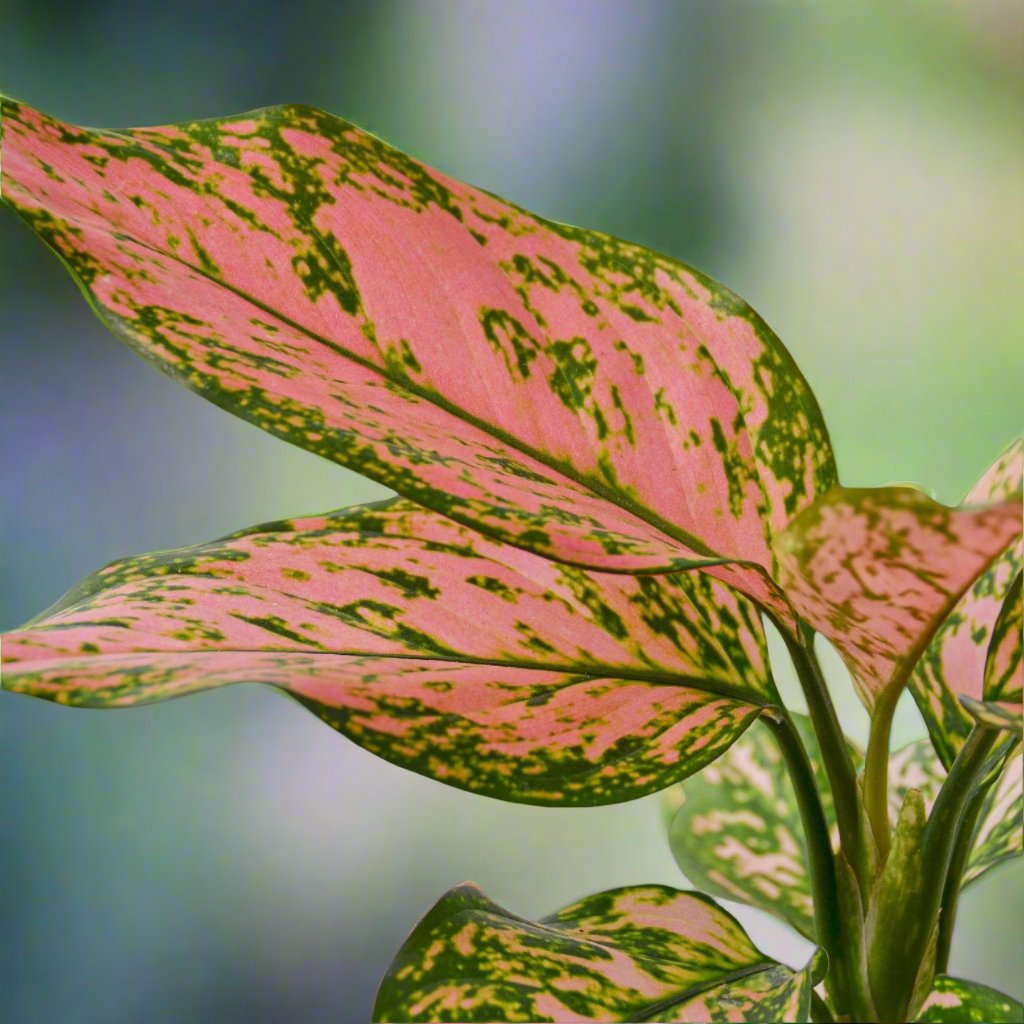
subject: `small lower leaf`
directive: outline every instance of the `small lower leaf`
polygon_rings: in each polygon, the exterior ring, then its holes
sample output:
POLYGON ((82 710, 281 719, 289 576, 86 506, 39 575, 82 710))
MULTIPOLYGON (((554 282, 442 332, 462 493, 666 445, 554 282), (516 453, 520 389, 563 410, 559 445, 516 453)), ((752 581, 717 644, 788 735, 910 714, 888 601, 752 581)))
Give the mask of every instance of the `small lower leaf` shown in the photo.
POLYGON ((946 975, 939 975, 935 980, 933 990, 926 1000, 916 1020, 922 1024, 967 1024, 972 1021, 981 1024, 1020 1024, 1024 1019, 1024 1006, 1017 1000, 983 984, 963 980, 946 975))
POLYGON ((765 957, 751 942, 736 920, 706 896, 655 885, 619 888, 589 897, 535 923, 509 913, 471 885, 460 885, 445 895, 426 915, 397 954, 378 992, 373 1021, 444 1022, 518 1021, 522 1022, 651 1021, 809 1021, 810 993, 816 980, 817 958, 798 972, 765 957))

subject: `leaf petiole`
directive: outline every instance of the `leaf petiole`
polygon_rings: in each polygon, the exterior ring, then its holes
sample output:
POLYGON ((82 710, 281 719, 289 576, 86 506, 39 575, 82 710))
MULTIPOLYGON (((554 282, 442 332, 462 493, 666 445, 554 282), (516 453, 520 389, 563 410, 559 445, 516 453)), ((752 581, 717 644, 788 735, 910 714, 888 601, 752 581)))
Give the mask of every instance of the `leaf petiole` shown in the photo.
POLYGON ((829 957, 830 969, 826 984, 837 1005, 846 1007, 850 988, 842 958, 842 922, 835 866, 828 826, 814 781, 812 768, 802 741, 788 712, 777 719, 766 716, 762 719, 774 735, 788 770, 800 812, 807 851, 809 876, 812 890, 817 940, 829 957))
POLYGON ((814 727, 832 794, 842 848, 857 877, 862 897, 866 899, 870 888, 871 876, 867 847, 863 833, 861 810, 859 806, 856 772, 847 742, 813 648, 813 630, 804 625, 799 639, 792 637, 787 630, 780 628, 799 680, 814 727))

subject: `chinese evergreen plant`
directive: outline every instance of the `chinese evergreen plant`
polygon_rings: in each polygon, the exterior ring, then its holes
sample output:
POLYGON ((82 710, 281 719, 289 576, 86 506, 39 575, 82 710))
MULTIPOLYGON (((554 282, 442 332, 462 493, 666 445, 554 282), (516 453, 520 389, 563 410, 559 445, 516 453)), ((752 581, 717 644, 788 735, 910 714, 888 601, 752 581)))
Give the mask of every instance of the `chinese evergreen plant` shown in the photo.
POLYGON ((689 779, 670 837, 679 865, 708 891, 776 913, 819 947, 808 965, 792 969, 764 955, 711 896, 651 884, 589 896, 536 923, 520 919, 466 885, 447 893, 411 933, 379 988, 376 1021, 1021 1021, 1019 1002, 946 972, 960 888, 1021 848, 1021 442, 1005 451, 958 507, 945 507, 915 488, 848 489, 839 484, 826 426, 808 385, 770 328, 734 293, 676 260, 598 232, 553 223, 430 169, 350 124, 314 109, 287 105, 223 119, 124 131, 85 130, 4 99, 1 182, 5 201, 60 257, 105 325, 146 359, 192 390, 267 431, 393 488, 395 500, 256 526, 195 547, 123 559, 95 572, 36 620, 4 637, 4 689, 76 706, 127 707, 245 681, 276 685, 370 752, 452 786, 520 803, 575 807, 629 800, 689 779), (866 752, 845 739, 813 650, 817 632, 839 649, 872 722, 866 752), (786 641, 810 714, 787 710, 773 683, 762 626, 766 617, 786 641), (931 738, 890 754, 892 711, 909 685, 931 738))

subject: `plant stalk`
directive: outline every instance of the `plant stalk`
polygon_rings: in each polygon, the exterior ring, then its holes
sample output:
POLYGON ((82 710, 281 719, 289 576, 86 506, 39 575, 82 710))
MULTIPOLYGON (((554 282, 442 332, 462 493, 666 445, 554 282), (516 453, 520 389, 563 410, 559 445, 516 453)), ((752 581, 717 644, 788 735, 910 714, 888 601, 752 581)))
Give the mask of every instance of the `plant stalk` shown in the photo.
POLYGON ((884 1021, 903 1020, 909 1011, 913 993, 908 987, 908 978, 912 978, 929 953, 929 945, 935 936, 947 877, 965 816, 978 786, 991 766, 990 755, 1000 735, 998 731, 977 724, 972 731, 952 766, 929 815, 921 840, 920 877, 927 881, 914 898, 901 902, 891 920, 880 921, 870 956, 870 969, 872 992, 884 1021))
POLYGON ((998 771, 993 772, 990 778, 983 780, 969 800, 961 821, 950 861, 943 891, 936 951, 936 973, 944 973, 948 968, 949 960, 963 878, 976 840, 979 823, 989 803, 990 797, 1009 761, 1019 740, 1013 739, 997 752, 996 757, 1003 759, 998 771))
POLYGON ((846 968, 843 959, 842 922, 835 866, 828 826, 816 787, 810 762, 799 735, 788 713, 784 712, 778 721, 764 716, 763 720, 772 731, 787 767, 794 789, 803 825, 814 908, 816 938, 829 957, 830 970, 825 983, 838 1009, 845 1012, 850 988, 845 975, 846 968))
POLYGON ((808 629, 802 630, 800 641, 791 637, 786 629, 780 628, 795 668, 807 704, 831 790, 842 848, 857 877, 863 898, 867 898, 870 887, 870 866, 863 834, 861 813, 858 803, 856 772, 847 742, 813 648, 813 632, 808 629))
POLYGON ((811 1017, 815 1024, 835 1024, 835 1019, 825 1001, 812 989, 811 994, 811 1017))
POLYGON ((903 687, 899 685, 890 685, 879 697, 872 711, 869 739, 865 760, 863 784, 863 798, 865 811, 871 828, 880 863, 884 862, 891 844, 891 828, 888 805, 888 782, 889 756, 893 718, 903 687))
POLYGON ((945 973, 948 967, 962 881, 977 830, 978 822, 988 794, 988 789, 981 789, 971 797, 959 829, 950 861, 943 891, 936 951, 936 973, 945 973))

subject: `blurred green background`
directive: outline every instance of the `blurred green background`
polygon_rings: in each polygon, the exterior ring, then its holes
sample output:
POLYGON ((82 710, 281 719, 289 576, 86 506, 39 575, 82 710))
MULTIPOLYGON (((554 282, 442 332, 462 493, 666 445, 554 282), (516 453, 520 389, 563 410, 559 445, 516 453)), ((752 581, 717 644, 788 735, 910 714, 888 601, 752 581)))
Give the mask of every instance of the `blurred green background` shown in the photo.
MULTIPOLYGON (((1019 2, 856 4, 435 0, 172 3, 0 0, 0 88, 72 121, 117 126, 219 115, 283 101, 312 103, 354 120, 432 164, 556 219, 602 228, 677 255, 727 283, 753 303, 790 346, 823 403, 846 484, 917 481, 952 503, 1021 426, 1024 223, 1024 6, 1019 2)), ((243 688, 121 714, 76 711, 0 695, 0 1019, 6 1022, 364 1022, 380 975, 412 923, 445 888, 469 877, 517 913, 540 915, 600 887, 656 881, 684 885, 662 838, 657 799, 577 812, 517 807, 447 789, 367 755, 274 692, 243 688)), ((323 510, 382 495, 383 490, 236 421, 149 369, 98 325, 55 259, 10 215, 0 218, 2 537, 0 626, 11 627, 42 609, 85 573, 118 555, 197 542, 253 522, 323 510)), ((954 969, 1022 996, 1023 871, 1020 862, 998 869, 965 896, 954 969)), ((805 948, 759 915, 741 912, 755 936, 795 963, 805 948)), ((850 731, 863 739, 865 720, 834 657, 828 662, 850 731)), ((910 706, 899 719, 900 742, 924 732, 910 706)))

